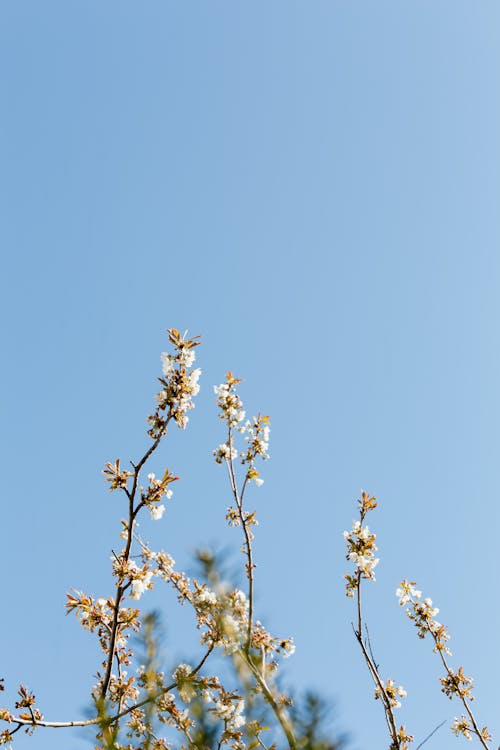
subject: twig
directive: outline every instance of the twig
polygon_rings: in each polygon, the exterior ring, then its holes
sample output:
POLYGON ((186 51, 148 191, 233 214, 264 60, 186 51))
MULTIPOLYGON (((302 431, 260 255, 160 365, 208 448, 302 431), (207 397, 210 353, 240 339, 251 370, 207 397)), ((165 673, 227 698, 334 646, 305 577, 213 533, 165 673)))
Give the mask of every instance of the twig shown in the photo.
POLYGON ((446 723, 446 720, 443 720, 440 724, 435 727, 430 734, 426 736, 424 740, 415 748, 415 750, 419 750, 442 726, 446 723))
MULTIPOLYGON (((253 619, 253 587, 254 583, 253 574, 253 557, 251 540, 243 508, 243 498, 248 480, 246 476, 242 486, 241 495, 238 491, 232 458, 230 456, 227 461, 230 482, 241 525, 243 530, 245 541, 245 547, 247 559, 248 595, 249 608, 247 630, 247 638, 246 649, 248 653, 251 646, 253 619)), ((230 426, 228 429, 228 440, 230 455, 232 451, 232 431, 230 426)))
MULTIPOLYGON (((23 726, 28 726, 54 728, 83 727, 102 723, 102 716, 95 716, 90 719, 60 722, 52 722, 43 720, 33 721, 16 717, 12 720, 19 726, 14 731, 23 726)), ((176 688, 177 683, 173 682, 157 693, 128 707, 114 716, 106 720, 106 724, 110 725, 137 709, 142 707, 147 704, 155 701, 167 693, 176 688)), ((203 666, 213 650, 214 646, 212 644, 199 663, 194 669, 192 675, 197 674, 203 666)))
MULTIPOLYGON (((353 628, 364 657, 366 663, 380 694, 384 708, 385 716, 389 731, 395 748, 399 748, 401 743, 397 731, 394 715, 389 697, 378 671, 378 666, 373 658, 371 654, 371 646, 369 641, 370 654, 363 641, 363 623, 361 599, 361 590, 362 572, 358 568, 357 573, 356 595, 357 613, 357 629, 353 628)), ((360 512, 360 523, 362 527, 366 515, 366 511, 362 505, 360 512)))
POLYGON ((365 629, 368 648, 371 658, 374 664, 378 671, 380 665, 376 663, 376 662, 372 649, 370 637, 368 627, 366 623, 365 624, 365 629))

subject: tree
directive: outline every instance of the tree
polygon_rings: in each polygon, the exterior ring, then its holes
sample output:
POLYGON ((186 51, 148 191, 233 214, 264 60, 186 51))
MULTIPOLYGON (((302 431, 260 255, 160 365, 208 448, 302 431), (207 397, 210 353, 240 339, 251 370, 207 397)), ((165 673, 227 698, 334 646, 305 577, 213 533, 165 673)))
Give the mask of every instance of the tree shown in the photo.
MULTIPOLYGON (((225 426, 226 438, 213 452, 215 461, 227 469, 232 501, 226 512, 227 523, 241 531, 246 591, 222 579, 217 559, 206 549, 197 555, 202 568, 199 581, 177 570, 169 552, 152 550, 138 535, 137 518, 148 511, 154 521, 162 520, 165 509, 163 501, 171 497, 177 476, 167 467, 159 479, 151 472, 143 479, 149 459, 174 426, 185 430, 199 387, 200 368, 193 368, 199 337, 191 338, 175 329, 167 330, 173 353, 162 353, 162 373, 154 411, 147 417, 150 446, 140 459, 124 469, 119 458, 106 464, 103 473, 111 491, 123 494, 128 517, 121 522, 122 551, 113 554, 112 568, 116 587, 112 595, 97 598, 74 590, 67 595, 67 609, 78 617, 82 627, 96 636, 103 654, 96 684, 92 687, 93 717, 76 721, 48 721, 41 715, 32 692, 21 684, 14 710, 0 709, 0 721, 7 725, 0 734, 0 744, 10 744, 16 732, 55 727, 95 727, 98 750, 158 750, 179 742, 182 748, 206 750, 228 746, 235 750, 274 749, 286 742, 289 750, 341 750, 344 738, 328 739, 324 731, 325 705, 318 696, 309 693, 295 701, 283 688, 280 670, 282 660, 295 652, 292 637, 271 635, 255 616, 253 530, 257 523, 257 513, 246 508, 249 489, 263 485, 258 466, 268 458, 270 423, 266 414, 248 420, 237 388, 241 381, 230 372, 215 390, 219 416, 225 426), (179 602, 191 606, 203 651, 191 664, 179 663, 169 679, 158 664, 157 617, 142 613, 137 603, 148 590, 161 581, 176 590, 179 602)), ((348 558, 355 570, 346 575, 346 595, 356 601, 355 635, 375 687, 374 697, 382 704, 390 740, 389 750, 407 750, 414 738, 403 725, 398 725, 395 713, 407 691, 390 678, 384 680, 374 656, 364 618, 361 593, 364 581, 375 581, 376 537, 364 521, 377 506, 376 498, 364 492, 358 502, 359 518, 344 535, 348 558)), ((461 668, 450 667, 449 632, 436 618, 439 611, 416 587, 416 582, 404 579, 395 593, 422 640, 429 637, 445 671, 440 684, 445 696, 459 700, 465 712, 452 723, 453 734, 475 739, 487 750, 491 737, 486 726, 480 727, 471 709, 472 681, 461 668)))

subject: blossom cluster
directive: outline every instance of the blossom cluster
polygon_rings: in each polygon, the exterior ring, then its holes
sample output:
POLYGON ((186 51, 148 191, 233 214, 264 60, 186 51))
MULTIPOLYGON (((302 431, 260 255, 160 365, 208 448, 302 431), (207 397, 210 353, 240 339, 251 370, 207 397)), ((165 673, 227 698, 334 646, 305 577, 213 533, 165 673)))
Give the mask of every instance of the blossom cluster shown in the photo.
POLYGON ((384 685, 376 685, 374 696, 376 700, 382 698, 387 697, 392 708, 397 708, 401 707, 401 703, 399 699, 407 697, 407 691, 401 686, 396 686, 392 679, 388 679, 384 685))
POLYGON ((367 525, 363 526, 359 520, 354 520, 351 531, 344 531, 344 538, 348 547, 347 559, 353 562, 362 576, 364 578, 375 581, 374 569, 380 560, 373 555, 378 550, 375 544, 376 534, 372 533, 367 525))
POLYGON ((366 514, 377 506, 375 498, 363 491, 358 504, 360 515, 359 520, 354 520, 350 531, 344 531, 343 535, 347 546, 346 559, 354 563, 356 567, 354 575, 346 574, 346 593, 347 597, 353 597, 359 585, 361 578, 376 581, 374 571, 379 561, 374 554, 377 550, 376 543, 376 535, 372 533, 367 525, 363 525, 366 514))
POLYGON ((161 479, 157 478, 153 472, 149 473, 147 477, 149 484, 146 490, 141 487, 141 497, 142 503, 149 509, 152 520, 161 520, 165 511, 165 505, 160 504, 164 496, 168 500, 173 496, 173 491, 170 486, 174 482, 178 480, 178 477, 173 475, 167 467, 161 479))
POLYGON ((445 626, 433 618, 439 613, 439 609, 434 606, 432 600, 428 598, 421 599, 422 595, 421 591, 415 588, 415 582, 410 582, 404 579, 396 591, 400 606, 410 605, 406 607, 406 613, 410 620, 414 622, 418 632, 418 637, 423 639, 427 633, 430 633, 435 642, 434 649, 435 653, 441 651, 449 655, 452 655, 447 645, 450 637, 445 626))
MULTIPOLYGON (((476 731, 473 727, 470 720, 463 714, 459 720, 456 716, 451 727, 451 729, 456 736, 463 735, 466 739, 471 740, 472 736, 476 734, 476 731)), ((492 737, 485 725, 479 732, 479 736, 485 743, 492 741, 492 737)))
POLYGON ((270 427, 268 416, 260 414, 244 421, 246 414, 243 403, 235 388, 242 380, 235 377, 232 372, 228 372, 225 381, 219 385, 213 387, 219 412, 218 417, 225 422, 228 428, 228 438, 226 442, 219 445, 213 452, 216 463, 233 462, 239 455, 242 464, 247 466, 245 478, 247 482, 251 480, 258 486, 262 486, 264 482, 255 466, 256 457, 260 457, 263 461, 268 459, 270 427), (245 450, 238 452, 234 444, 233 429, 243 435, 247 444, 245 450))
POLYGON ((435 619, 439 612, 430 598, 422 598, 422 592, 416 588, 416 582, 404 579, 396 591, 400 606, 405 606, 407 615, 414 623, 417 629, 418 638, 423 639, 428 633, 434 642, 434 651, 439 655, 446 672, 445 676, 440 678, 442 692, 450 699, 455 697, 460 700, 468 713, 468 719, 464 714, 460 719, 456 718, 450 729, 457 735, 461 735, 468 739, 475 735, 486 749, 486 742, 491 740, 487 727, 479 729, 470 709, 469 702, 473 700, 472 690, 473 686, 473 679, 465 675, 461 666, 455 672, 446 661, 446 656, 452 656, 447 644, 450 637, 446 627, 435 619))
POLYGON ((444 693, 451 699, 456 695, 462 698, 466 698, 470 700, 474 699, 472 694, 473 680, 471 677, 467 677, 463 672, 463 668, 460 666, 456 672, 449 668, 447 676, 440 679, 443 694, 444 693))
POLYGON ((407 732, 404 725, 401 725, 399 729, 396 733, 396 740, 397 744, 394 748, 391 746, 390 750, 409 750, 409 744, 414 740, 414 736, 408 733, 407 732))
POLYGON ((238 384, 241 383, 241 379, 236 378, 230 370, 226 376, 225 382, 218 386, 214 386, 214 392, 217 397, 217 405, 220 411, 218 416, 231 428, 237 428, 244 419, 246 414, 241 400, 235 389, 238 384))
MULTIPOLYGON (((244 647, 248 627, 249 611, 249 601, 247 596, 240 588, 230 589, 222 585, 216 590, 211 589, 206 583, 200 583, 196 580, 191 581, 184 573, 175 570, 175 561, 165 552, 153 552, 141 541, 142 550, 141 555, 145 567, 151 566, 150 573, 153 577, 158 576, 173 586, 178 593, 181 602, 188 602, 194 609, 198 629, 202 630, 200 643, 211 648, 222 648, 225 654, 233 654, 244 647)), ((294 653, 295 645, 292 638, 273 637, 258 621, 252 631, 252 647, 267 655, 274 654, 288 657, 294 653)))
POLYGON ((269 444, 270 425, 268 415, 258 415, 251 420, 247 420, 244 426, 245 435, 245 439, 248 445, 245 453, 242 453, 242 462, 252 466, 256 458, 259 457, 265 460, 269 458, 268 450, 269 444))
POLYGON ((175 348, 175 352, 171 354, 166 352, 161 354, 162 368, 162 375, 159 379, 161 389, 156 395, 157 407, 154 413, 147 418, 150 426, 149 434, 155 439, 165 431, 169 419, 172 418, 181 429, 185 428, 189 420, 187 412, 194 408, 193 398, 198 394, 200 389, 199 380, 201 373, 201 368, 191 369, 196 359, 194 348, 199 345, 199 337, 187 338, 187 330, 182 336, 176 328, 168 329, 169 341, 175 348))

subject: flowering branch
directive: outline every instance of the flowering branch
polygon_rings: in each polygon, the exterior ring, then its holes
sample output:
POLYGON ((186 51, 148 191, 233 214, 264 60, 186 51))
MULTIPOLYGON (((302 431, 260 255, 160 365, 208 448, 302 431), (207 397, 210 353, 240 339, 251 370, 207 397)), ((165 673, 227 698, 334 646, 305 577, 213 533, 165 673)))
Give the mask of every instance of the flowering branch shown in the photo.
POLYGON ((344 536, 347 546, 347 559, 356 565, 354 575, 346 574, 346 595, 351 598, 356 596, 357 625, 354 629, 355 636, 359 644, 364 658, 375 685, 375 699, 381 699, 390 736, 392 740, 390 750, 407 750, 413 736, 407 734, 404 725, 397 729, 393 710, 401 705, 399 698, 406 698, 406 691, 400 686, 396 686, 393 680, 389 679, 384 683, 379 673, 378 668, 372 656, 363 639, 363 618, 361 598, 361 581, 365 579, 375 581, 374 569, 380 560, 373 555, 377 551, 375 534, 371 533, 368 526, 363 525, 367 514, 377 507, 376 499, 363 491, 361 498, 358 502, 359 514, 359 520, 354 521, 351 531, 345 531, 344 536))
MULTIPOLYGON (((134 522, 140 510, 144 506, 144 501, 139 502, 135 507, 135 499, 140 471, 143 466, 159 445, 166 433, 173 414, 170 411, 163 426, 159 430, 158 434, 153 443, 136 465, 131 462, 134 471, 132 489, 128 490, 126 484, 122 488, 128 499, 128 516, 126 545, 121 557, 120 563, 125 566, 129 564, 133 537, 134 522)), ((109 687, 115 650, 116 640, 121 603, 124 595, 131 582, 124 584, 122 579, 118 579, 114 601, 112 626, 106 667, 101 690, 101 697, 105 698, 109 687)), ((105 470, 108 474, 113 471, 113 467, 108 464, 105 470)), ((119 469, 119 458, 115 465, 119 469)), ((129 476, 129 472, 124 473, 129 476)))
POLYGON ((248 580, 248 610, 246 628, 246 636, 243 647, 238 653, 256 680, 258 686, 280 723, 291 750, 297 747, 294 731, 282 704, 274 695, 265 678, 266 660, 266 651, 281 650, 286 656, 294 652, 294 647, 292 639, 281 640, 277 649, 271 636, 257 623, 258 627, 254 628, 253 621, 253 611, 254 567, 252 545, 254 536, 250 526, 257 525, 256 512, 248 512, 244 510, 243 500, 248 483, 253 480, 257 486, 262 486, 263 482, 255 466, 256 457, 267 460, 270 428, 268 416, 260 415, 244 422, 245 414, 242 402, 235 388, 242 381, 229 372, 224 383, 214 388, 220 413, 219 417, 227 424, 228 440, 213 451, 217 463, 226 463, 230 484, 235 506, 228 508, 226 517, 230 525, 241 526, 244 538, 244 546, 242 550, 246 557, 245 567, 248 580), (246 466, 246 470, 240 491, 237 483, 234 461, 239 455, 234 443, 234 431, 244 434, 247 445, 246 450, 239 453, 242 465, 246 466), (259 668, 259 662, 251 651, 252 647, 257 648, 261 655, 259 668))
MULTIPOLYGON (((61 721, 50 721, 38 719, 30 719, 17 717, 12 717, 11 721, 15 722, 19 726, 10 732, 12 734, 16 731, 24 726, 35 726, 49 728, 58 728, 85 727, 99 724, 102 720, 101 716, 97 715, 85 720, 61 721)), ((157 701, 171 691, 178 687, 178 682, 174 681, 153 695, 148 697, 129 706, 120 712, 110 717, 105 721, 110 725, 115 723, 132 712, 152 702, 157 701)), ((191 672, 194 677, 202 668, 213 650, 213 647, 209 647, 198 664, 191 672)))
POLYGON ((404 578, 396 592, 400 606, 409 605, 406 610, 407 615, 416 625, 419 638, 424 638, 429 633, 434 642, 434 652, 438 654, 446 672, 446 676, 440 679, 443 693, 451 699, 455 696, 461 701, 467 715, 455 719, 451 729, 457 736, 461 734, 470 740, 473 734, 485 750, 489 750, 487 742, 492 740, 486 725, 480 730, 469 704, 473 699, 472 691, 473 683, 472 678, 465 676, 461 667, 455 672, 449 665, 444 654, 451 656, 451 652, 447 646, 450 637, 446 627, 434 619, 439 612, 438 608, 434 607, 431 598, 421 599, 422 593, 415 588, 415 581, 409 582, 404 578))

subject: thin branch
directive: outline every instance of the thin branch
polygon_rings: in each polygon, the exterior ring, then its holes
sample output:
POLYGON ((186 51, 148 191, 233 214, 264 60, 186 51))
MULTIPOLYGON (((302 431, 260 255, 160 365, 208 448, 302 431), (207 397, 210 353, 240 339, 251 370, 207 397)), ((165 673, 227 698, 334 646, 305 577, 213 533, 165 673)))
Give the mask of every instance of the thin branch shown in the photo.
MULTIPOLYGON (((485 750, 490 750, 486 742, 483 737, 467 700, 455 678, 455 674, 449 666, 443 654, 443 650, 438 647, 438 652, 444 667, 448 675, 453 681, 453 682, 456 687, 456 693, 459 697, 468 715, 473 727, 474 732, 485 750)), ((434 640, 437 646, 439 641, 433 631, 429 629, 434 640)))
POLYGON ((371 675, 381 694, 383 704, 387 722, 390 733, 393 740, 399 748, 399 740, 397 736, 397 731, 394 716, 391 705, 381 678, 375 665, 372 661, 361 636, 355 630, 355 634, 361 649, 371 675))
MULTIPOLYGON (((61 722, 52 722, 43 720, 33 721, 16 717, 13 720, 18 726, 15 731, 22 726, 26 726, 54 728, 84 727, 99 724, 103 721, 102 716, 96 716, 86 720, 80 720, 61 722)), ((106 720, 106 724, 112 724, 133 711, 159 699, 164 695, 177 687, 177 683, 173 682, 157 693, 130 706, 106 720)), ((193 671, 193 675, 199 672, 213 650, 214 646, 212 644, 193 671)))
POLYGON ((426 736, 424 740, 415 748, 415 750, 419 750, 439 729, 446 723, 446 720, 443 720, 440 724, 435 727, 430 734, 426 736))
MULTIPOLYGON (((361 589, 362 573, 358 568, 357 573, 356 600, 357 606, 357 627, 354 631, 370 673, 378 689, 384 708, 385 715, 389 731, 395 747, 400 748, 400 741, 398 737, 394 715, 389 697, 378 671, 378 667, 371 655, 371 644, 369 653, 363 640, 363 623, 361 599, 361 589)), ((366 514, 362 508, 360 512, 360 522, 362 526, 366 514)))
POLYGON ((367 624, 365 623, 366 640, 368 645, 368 649, 372 660, 374 664, 378 671, 380 665, 376 663, 371 644, 371 641, 367 624))
MULTIPOLYGON (((245 539, 245 547, 247 559, 248 595, 249 608, 247 630, 247 637, 246 650, 249 651, 251 644, 253 621, 253 600, 254 596, 253 591, 254 586, 253 569, 254 569, 251 539, 245 515, 243 511, 243 498, 248 480, 246 476, 241 491, 241 495, 238 491, 232 458, 231 457, 226 460, 228 469, 231 487, 245 539)), ((230 455, 232 451, 232 431, 230 426, 228 429, 228 440, 230 455)))

